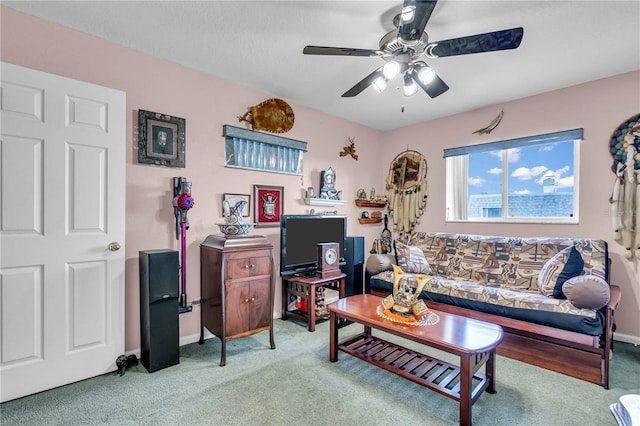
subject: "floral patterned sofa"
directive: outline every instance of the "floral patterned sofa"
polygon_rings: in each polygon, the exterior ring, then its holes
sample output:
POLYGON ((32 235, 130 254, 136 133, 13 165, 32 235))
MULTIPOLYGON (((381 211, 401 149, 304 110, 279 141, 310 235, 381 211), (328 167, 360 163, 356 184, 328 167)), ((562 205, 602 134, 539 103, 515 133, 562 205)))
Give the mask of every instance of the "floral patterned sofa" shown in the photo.
POLYGON ((366 292, 386 296, 391 292, 394 274, 391 264, 397 264, 409 278, 421 273, 432 276, 420 296, 430 308, 451 312, 499 324, 503 327, 506 337, 498 350, 500 354, 608 387, 610 351, 604 348, 612 348, 613 314, 620 298, 619 287, 609 285, 609 261, 606 242, 602 240, 559 238, 525 238, 419 232, 412 234, 408 240, 394 242, 396 256, 373 254, 367 260, 366 292))

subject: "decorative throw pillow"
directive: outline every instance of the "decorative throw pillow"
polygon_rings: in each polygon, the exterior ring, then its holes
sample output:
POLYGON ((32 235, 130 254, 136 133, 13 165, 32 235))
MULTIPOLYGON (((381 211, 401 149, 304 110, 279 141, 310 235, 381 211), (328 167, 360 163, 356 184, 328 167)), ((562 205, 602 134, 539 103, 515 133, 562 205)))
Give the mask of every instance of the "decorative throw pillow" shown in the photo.
POLYGON ((421 274, 426 274, 431 275, 432 273, 429 265, 421 249, 415 246, 409 246, 398 241, 394 241, 394 245, 396 254, 396 263, 402 270, 408 273, 421 274))
POLYGON ((571 278, 565 281, 562 287, 563 292, 567 299, 575 306, 579 308, 596 310, 601 308, 609 302, 610 298, 610 287, 608 283, 599 277, 592 275, 583 275, 571 278))
POLYGON ((566 297, 563 292, 562 287, 567 280, 578 276, 582 273, 584 266, 584 261, 581 255, 574 246, 572 246, 562 272, 559 275, 556 281, 553 292, 553 297, 557 299, 565 299, 566 297))
POLYGON ((376 275, 381 272, 385 271, 389 271, 393 270, 392 266, 393 264, 392 259, 392 255, 382 254, 373 254, 368 257, 366 264, 366 269, 368 273, 372 275, 376 275))
POLYGON ((548 260, 541 270, 538 279, 538 285, 542 295, 563 299, 566 297, 562 293, 562 284, 568 279, 576 276, 580 274, 584 266, 584 262, 579 252, 572 246, 564 249, 548 260))

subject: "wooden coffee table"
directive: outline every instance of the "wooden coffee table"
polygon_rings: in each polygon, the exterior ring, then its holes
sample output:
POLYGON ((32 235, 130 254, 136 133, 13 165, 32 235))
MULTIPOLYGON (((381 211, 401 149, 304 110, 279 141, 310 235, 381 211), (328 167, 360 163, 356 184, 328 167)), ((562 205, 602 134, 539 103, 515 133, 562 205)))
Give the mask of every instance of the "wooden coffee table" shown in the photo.
POLYGON ((376 296, 365 294, 351 296, 337 301, 327 306, 330 313, 330 362, 338 361, 338 349, 342 351, 428 388, 460 402, 460 425, 472 425, 471 407, 485 390, 490 393, 496 393, 494 380, 496 348, 503 338, 502 328, 497 325, 439 311, 432 311, 439 316, 439 321, 434 325, 417 326, 394 322, 380 316, 376 311, 382 300, 376 296), (382 339, 372 335, 372 329, 383 331, 460 357, 460 365, 456 366, 382 339), (364 325, 364 332, 340 342, 338 340, 339 321, 344 319, 364 325), (478 372, 485 364, 485 375, 478 372))

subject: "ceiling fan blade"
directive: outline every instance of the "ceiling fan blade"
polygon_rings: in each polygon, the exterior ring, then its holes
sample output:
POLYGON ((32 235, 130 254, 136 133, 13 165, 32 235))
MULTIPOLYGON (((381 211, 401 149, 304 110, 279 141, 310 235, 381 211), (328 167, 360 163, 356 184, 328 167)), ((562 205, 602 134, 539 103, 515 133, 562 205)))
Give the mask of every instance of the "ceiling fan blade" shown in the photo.
POLYGON ((429 43, 425 50, 425 55, 432 58, 461 55, 503 50, 514 49, 520 45, 524 31, 522 27, 518 27, 510 29, 487 33, 468 36, 429 43))
POLYGON ((360 93, 369 86, 370 86, 373 81, 378 77, 383 75, 383 67, 380 67, 360 81, 355 85, 343 94, 342 93, 342 97, 354 97, 360 93))
POLYGON ((444 93, 449 89, 449 87, 437 74, 431 82, 427 84, 423 84, 421 80, 418 77, 418 72, 415 70, 413 70, 411 75, 415 82, 432 98, 434 98, 444 93))
POLYGON ((365 49, 347 48, 336 47, 314 46, 305 46, 303 50, 303 54, 318 55, 329 55, 352 56, 374 57, 381 56, 382 52, 378 50, 365 49))
POLYGON ((398 37, 402 43, 409 44, 416 42, 421 39, 423 33, 427 23, 436 5, 437 0, 405 0, 403 6, 403 11, 410 7, 415 7, 413 19, 405 23, 402 19, 402 11, 400 15, 401 17, 398 27, 398 37))

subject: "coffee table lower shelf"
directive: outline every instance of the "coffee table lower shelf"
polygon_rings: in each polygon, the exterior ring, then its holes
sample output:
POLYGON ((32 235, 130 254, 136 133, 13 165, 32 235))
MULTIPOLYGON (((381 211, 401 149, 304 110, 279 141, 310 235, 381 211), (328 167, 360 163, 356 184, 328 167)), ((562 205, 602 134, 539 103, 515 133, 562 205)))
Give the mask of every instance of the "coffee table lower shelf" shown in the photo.
MULTIPOLYGON (((355 357, 361 359, 378 367, 421 385, 457 401, 461 402, 460 391, 460 367, 448 363, 384 340, 366 333, 362 333, 339 342, 338 349, 355 357)), ((474 404, 481 394, 489 387, 489 382, 485 375, 474 371, 472 378, 470 404, 474 404)), ((476 355, 474 365, 476 370, 488 360, 489 352, 476 355)))

